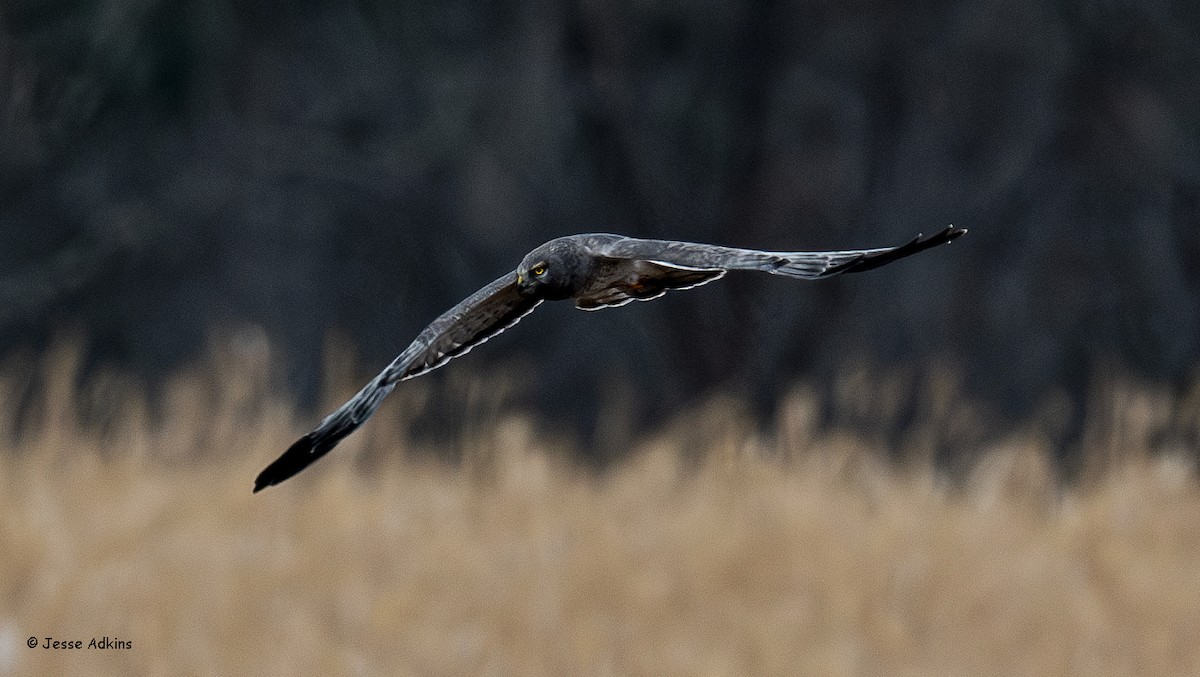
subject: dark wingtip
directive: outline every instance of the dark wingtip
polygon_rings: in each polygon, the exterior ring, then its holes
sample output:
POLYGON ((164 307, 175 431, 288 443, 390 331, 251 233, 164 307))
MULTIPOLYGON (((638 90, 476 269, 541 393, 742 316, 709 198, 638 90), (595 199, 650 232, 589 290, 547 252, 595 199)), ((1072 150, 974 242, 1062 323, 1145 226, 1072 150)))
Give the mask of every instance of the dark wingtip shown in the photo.
POLYGON ((910 248, 916 246, 923 248, 927 248, 951 242, 966 233, 968 229, 962 228, 957 228, 952 225, 948 226, 930 237, 924 238, 920 235, 913 241, 904 246, 910 248))
POLYGON ((291 445, 282 455, 264 469, 255 479, 253 494, 267 487, 281 483, 298 473, 322 455, 328 449, 319 449, 311 433, 304 436, 291 445))
POLYGON ((948 243, 968 232, 965 228, 957 228, 951 225, 931 236, 927 237, 920 235, 903 245, 892 248, 879 253, 862 255, 826 271, 821 277, 843 273, 855 273, 874 269, 933 247, 948 243))

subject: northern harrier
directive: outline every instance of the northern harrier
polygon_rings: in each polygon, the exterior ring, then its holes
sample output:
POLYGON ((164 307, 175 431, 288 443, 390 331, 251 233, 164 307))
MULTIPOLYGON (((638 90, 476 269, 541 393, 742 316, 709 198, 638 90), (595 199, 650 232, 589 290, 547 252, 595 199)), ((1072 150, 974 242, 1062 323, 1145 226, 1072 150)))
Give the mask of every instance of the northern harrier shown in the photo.
POLYGON ((928 238, 918 237, 900 247, 824 252, 770 252, 675 241, 638 239, 609 234, 581 234, 554 239, 527 253, 516 270, 496 279, 433 321, 394 361, 360 391, 262 471, 255 480, 254 492, 289 479, 329 451, 370 417, 397 382, 431 371, 516 323, 545 300, 573 300, 579 309, 590 310, 657 298, 672 289, 687 289, 718 279, 731 270, 751 270, 804 279, 815 279, 868 270, 951 241, 967 231, 950 227, 928 238))

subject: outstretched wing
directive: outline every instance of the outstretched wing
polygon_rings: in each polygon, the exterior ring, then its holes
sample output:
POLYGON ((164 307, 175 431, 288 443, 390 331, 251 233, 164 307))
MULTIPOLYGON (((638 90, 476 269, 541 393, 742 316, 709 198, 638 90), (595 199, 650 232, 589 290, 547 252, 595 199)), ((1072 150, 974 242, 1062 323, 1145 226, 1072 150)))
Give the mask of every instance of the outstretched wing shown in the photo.
POLYGON ((804 279, 816 279, 844 273, 859 272, 876 268, 927 249, 947 243, 964 234, 966 230, 950 226, 936 234, 925 238, 919 235, 905 245, 884 248, 818 252, 776 252, 742 249, 695 243, 659 240, 647 240, 609 236, 598 236, 592 241, 591 246, 596 255, 624 261, 645 261, 662 266, 699 270, 755 270, 804 279))
POLYGON ((514 324, 540 304, 541 299, 525 297, 518 292, 515 273, 509 273, 481 289, 436 319, 386 368, 352 398, 327 417, 311 432, 301 438, 259 474, 255 481, 254 491, 277 484, 296 474, 332 449, 338 442, 356 429, 371 415, 399 381, 414 377, 437 368, 514 324))

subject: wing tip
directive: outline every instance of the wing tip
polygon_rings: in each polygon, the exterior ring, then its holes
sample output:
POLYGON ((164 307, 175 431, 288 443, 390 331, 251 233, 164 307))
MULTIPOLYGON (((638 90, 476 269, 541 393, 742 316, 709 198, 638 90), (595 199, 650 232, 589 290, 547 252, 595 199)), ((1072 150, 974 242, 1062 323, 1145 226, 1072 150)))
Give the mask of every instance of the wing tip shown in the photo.
POLYGON ((281 483, 298 473, 322 455, 316 452, 316 445, 311 432, 295 442, 278 458, 261 471, 255 479, 253 493, 257 493, 266 488, 281 483))
POLYGON ((965 228, 958 228, 951 224, 935 234, 928 237, 919 234, 914 240, 897 248, 902 250, 913 249, 919 250, 949 243, 965 234, 968 230, 965 228))
POLYGON ((860 272, 874 269, 895 261, 934 247, 949 243, 968 232, 966 228, 957 228, 953 225, 950 225, 927 238, 920 234, 905 244, 873 254, 862 254, 835 266, 829 268, 817 277, 827 277, 844 273, 860 272))
POLYGON ((911 247, 915 245, 933 246, 948 243, 967 233, 967 229, 955 227, 953 224, 949 224, 943 229, 935 234, 926 238, 921 233, 912 241, 901 247, 911 247))

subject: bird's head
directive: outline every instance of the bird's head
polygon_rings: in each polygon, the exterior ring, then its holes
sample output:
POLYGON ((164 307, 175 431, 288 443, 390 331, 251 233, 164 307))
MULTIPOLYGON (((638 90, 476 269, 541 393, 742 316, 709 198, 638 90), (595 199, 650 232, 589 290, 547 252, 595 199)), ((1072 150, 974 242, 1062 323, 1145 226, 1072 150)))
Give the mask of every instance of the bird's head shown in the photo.
POLYGON ((560 238, 543 244, 526 255, 516 270, 518 287, 524 294, 552 300, 562 300, 570 297, 578 291, 590 269, 590 260, 579 248, 577 244, 568 238, 560 238))

